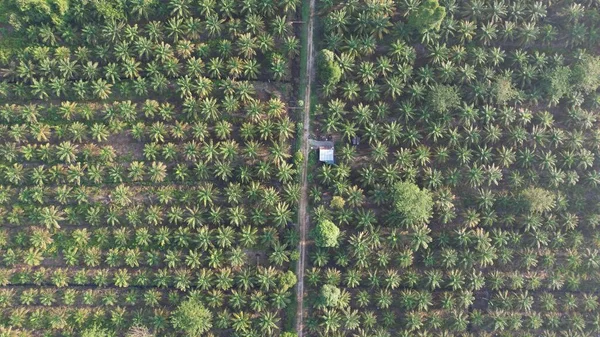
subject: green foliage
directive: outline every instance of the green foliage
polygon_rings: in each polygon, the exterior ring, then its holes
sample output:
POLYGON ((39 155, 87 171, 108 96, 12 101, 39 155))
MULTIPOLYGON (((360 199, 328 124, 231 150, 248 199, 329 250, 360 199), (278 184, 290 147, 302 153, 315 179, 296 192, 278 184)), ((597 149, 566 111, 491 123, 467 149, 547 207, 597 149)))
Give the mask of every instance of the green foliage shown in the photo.
POLYGON ((419 33, 423 33, 432 30, 436 31, 440 29, 441 23, 445 17, 446 13, 445 8, 439 5, 438 0, 424 0, 414 12, 409 15, 408 20, 408 25, 413 29, 419 33))
POLYGON ((126 337, 154 337, 155 335, 150 330, 150 329, 144 326, 138 325, 136 325, 131 327, 128 331, 126 335, 126 337))
POLYGON ((295 152, 293 158, 294 165, 299 166, 300 166, 304 159, 304 158, 303 154, 301 150, 299 150, 295 152))
POLYGON ((549 191, 539 187, 529 187, 521 192, 521 197, 525 204, 525 205, 530 212, 539 213, 550 211, 554 207, 556 202, 556 198, 555 194, 549 191))
POLYGON ((21 51, 27 46, 26 39, 15 32, 10 33, 2 30, 0 30, 0 64, 5 64, 9 62, 10 58, 21 51))
POLYGON ((341 293, 341 291, 339 288, 329 284, 326 284, 322 286, 320 294, 320 302, 323 306, 330 307, 334 307, 338 305, 341 293))
POLYGON ((552 103, 557 104, 561 99, 569 94, 572 90, 571 85, 571 69, 566 66, 559 66, 549 71, 547 76, 545 85, 546 91, 552 102, 552 103))
POLYGON ((457 87, 453 86, 439 84, 432 87, 429 93, 428 97, 428 101, 431 108, 435 111, 439 113, 443 113, 447 112, 456 107, 460 104, 461 98, 457 87))
POLYGON ((109 335, 106 329, 103 328, 97 325, 95 325, 91 327, 86 329, 82 332, 81 337, 108 337, 109 335))
POLYGON ((342 70, 338 63, 335 60, 335 55, 331 50, 323 49, 319 54, 317 61, 318 69, 318 73, 319 81, 324 84, 336 84, 341 80, 342 70))
POLYGON ((343 197, 339 196, 334 196, 331 201, 330 204, 331 207, 335 209, 340 209, 344 208, 345 204, 345 201, 343 197))
POLYGON ((281 274, 279 282, 280 282, 280 288, 284 290, 287 290, 294 286, 297 282, 297 278, 295 273, 289 270, 281 274))
POLYGON ((192 337, 197 337, 208 331, 212 326, 212 313, 207 309, 203 305, 199 300, 191 298, 181 303, 177 309, 171 316, 171 320, 173 327, 186 333, 187 336, 192 337))
POLYGON ((500 104, 505 104, 510 101, 517 97, 519 94, 518 90, 514 87, 511 80, 509 76, 503 76, 496 79, 493 85, 492 90, 497 102, 500 104))
POLYGON ((300 164, 307 159, 297 150, 292 160, 295 131, 302 132, 303 124, 295 122, 293 84, 286 76, 299 61, 294 52, 299 46, 297 31, 290 23, 296 19, 297 0, 268 1, 124 0, 0 0, 0 153, 0 204, 3 220, 16 231, 7 236, 7 228, 0 229, 3 269, 0 302, 7 309, 1 335, 105 337, 198 336, 280 336, 279 329, 291 331, 296 306, 291 297, 297 278, 291 270, 299 255, 297 230, 287 227, 297 213, 301 187, 297 179, 300 164), (18 284, 35 284, 21 297, 8 288, 18 284), (65 231, 61 226, 93 225, 65 231), (59 259, 38 269, 51 255, 59 259), (240 118, 243 110, 250 118, 240 118))
POLYGON ((313 231, 313 236, 315 240, 316 245, 320 247, 336 247, 338 244, 337 240, 340 234, 340 230, 334 223, 329 220, 321 220, 317 225, 313 231))
POLYGON ((576 64, 573 68, 572 73, 572 80, 575 86, 587 93, 592 92, 596 90, 600 87, 600 57, 588 55, 584 55, 581 61, 576 64))
POLYGON ((297 337, 297 334, 293 332, 284 332, 279 336, 284 337, 297 337))
POLYGON ((2 0, 6 3, 3 4, 10 16, 10 21, 14 28, 17 29, 25 28, 32 24, 51 22, 56 25, 61 25, 69 9, 70 0, 2 0))
POLYGON ((415 184, 408 182, 399 182, 394 185, 392 193, 392 197, 395 209, 403 218, 402 222, 408 225, 427 223, 432 216, 433 204, 433 200, 431 192, 426 189, 421 189, 415 184))
POLYGON ((91 3, 95 9, 104 19, 108 21, 116 19, 124 19, 126 11, 123 5, 124 3, 123 1, 113 0, 90 0, 91 3))

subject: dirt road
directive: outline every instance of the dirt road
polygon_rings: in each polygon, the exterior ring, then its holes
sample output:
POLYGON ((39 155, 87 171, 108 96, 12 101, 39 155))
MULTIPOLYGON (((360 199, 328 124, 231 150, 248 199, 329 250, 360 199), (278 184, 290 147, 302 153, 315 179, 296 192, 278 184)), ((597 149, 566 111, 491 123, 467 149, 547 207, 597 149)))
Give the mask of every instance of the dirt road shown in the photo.
POLYGON ((307 32, 306 49, 307 53, 305 70, 306 68, 306 84, 304 101, 303 122, 303 132, 301 140, 301 150, 304 158, 301 169, 301 192, 298 211, 298 221, 300 236, 300 240, 298 249, 300 254, 297 266, 297 276, 298 280, 297 287, 297 300, 296 329, 298 337, 303 337, 304 321, 304 307, 303 303, 304 295, 304 282, 305 262, 307 254, 306 250, 308 227, 309 220, 307 211, 308 207, 308 187, 307 174, 308 166, 310 122, 311 93, 311 89, 315 73, 313 68, 314 64, 313 36, 315 8, 315 0, 304 0, 310 2, 310 13, 307 23, 307 32))

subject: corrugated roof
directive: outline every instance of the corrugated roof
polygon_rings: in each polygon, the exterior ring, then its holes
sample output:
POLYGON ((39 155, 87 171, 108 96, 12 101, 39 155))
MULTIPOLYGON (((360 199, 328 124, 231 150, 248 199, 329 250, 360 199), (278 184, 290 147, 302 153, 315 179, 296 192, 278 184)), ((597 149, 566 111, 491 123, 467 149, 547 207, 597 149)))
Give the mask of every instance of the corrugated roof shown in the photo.
POLYGON ((319 150, 319 161, 332 164, 333 162, 334 164, 334 150, 335 149, 331 148, 320 147, 319 150))

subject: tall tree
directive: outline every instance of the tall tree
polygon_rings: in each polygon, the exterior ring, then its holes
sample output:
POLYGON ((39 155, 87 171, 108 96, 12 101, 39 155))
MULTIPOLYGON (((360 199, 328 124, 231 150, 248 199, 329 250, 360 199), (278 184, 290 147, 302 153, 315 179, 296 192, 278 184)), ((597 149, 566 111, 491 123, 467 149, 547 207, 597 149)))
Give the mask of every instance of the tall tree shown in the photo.
POLYGON ((420 224, 427 223, 430 218, 431 218, 433 209, 433 200, 431 192, 425 189, 421 189, 413 183, 409 182, 399 182, 394 185, 391 192, 391 195, 395 211, 401 215, 402 219, 401 221, 406 225, 420 224))
POLYGON ((194 337, 202 336, 206 332, 212 328, 212 314, 210 310, 206 309, 198 299, 190 298, 181 303, 171 316, 171 322, 174 328, 185 332, 187 336, 194 337))
POLYGON ((313 231, 313 236, 315 240, 315 244, 320 247, 336 247, 338 244, 338 238, 340 234, 340 230, 332 221, 328 220, 321 220, 317 225, 313 231))

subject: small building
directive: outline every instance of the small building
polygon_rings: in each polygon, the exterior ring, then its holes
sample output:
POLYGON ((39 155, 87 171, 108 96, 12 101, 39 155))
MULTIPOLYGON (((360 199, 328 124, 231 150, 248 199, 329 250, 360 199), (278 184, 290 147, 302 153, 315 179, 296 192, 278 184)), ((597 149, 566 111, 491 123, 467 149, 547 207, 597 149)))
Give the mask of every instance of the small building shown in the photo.
POLYGON ((329 164, 334 164, 334 148, 333 146, 329 147, 322 146, 320 147, 319 148, 319 161, 322 162, 329 164))

